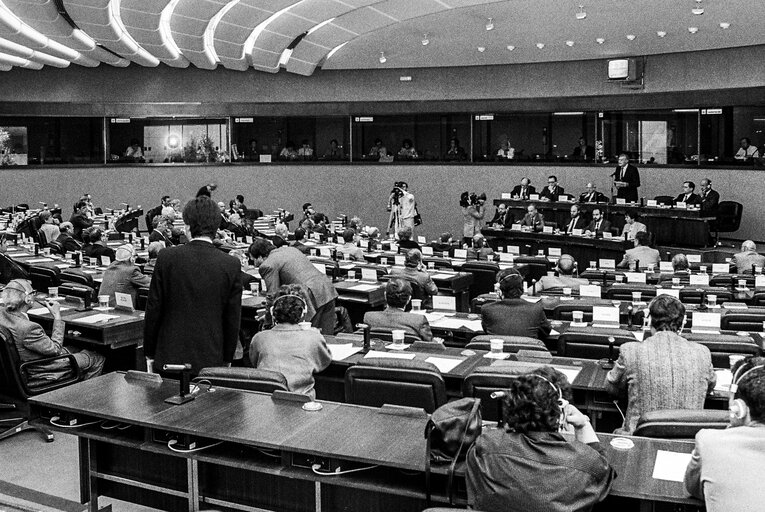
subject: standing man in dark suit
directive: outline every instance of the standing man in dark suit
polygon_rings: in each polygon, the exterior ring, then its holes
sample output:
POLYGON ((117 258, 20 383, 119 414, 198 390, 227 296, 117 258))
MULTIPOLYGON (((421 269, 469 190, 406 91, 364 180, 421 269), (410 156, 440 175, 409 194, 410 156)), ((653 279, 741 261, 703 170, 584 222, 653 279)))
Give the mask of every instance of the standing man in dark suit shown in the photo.
POLYGON ((592 220, 588 226, 585 234, 590 234, 596 237, 602 237, 604 232, 610 232, 611 227, 611 223, 607 220, 603 218, 600 208, 595 208, 592 212, 592 220))
POLYGON ((284 246, 277 248, 269 241, 258 237, 249 248, 248 252, 258 268, 261 278, 265 281, 268 292, 277 291, 280 286, 288 284, 300 284, 306 288, 309 298, 306 318, 310 320, 313 327, 321 328, 323 334, 333 335, 336 317, 335 312, 335 300, 338 294, 329 278, 317 269, 299 249, 289 246, 284 246))
POLYGON ((394 277, 387 282, 385 295, 387 306, 384 311, 370 311, 364 314, 364 323, 369 325, 370 329, 389 330, 400 329, 425 341, 432 341, 432 333, 427 318, 422 314, 405 312, 405 308, 411 299, 412 293, 411 284, 402 278, 394 277))
POLYGON ((629 160, 627 155, 623 153, 619 155, 618 166, 612 175, 614 179, 614 185, 617 190, 616 198, 621 198, 625 199, 627 203, 638 201, 638 187, 640 187, 640 179, 638 169, 633 165, 629 164, 629 160))
POLYGON ((73 236, 78 242, 82 242, 82 231, 92 226, 94 221, 88 217, 87 213, 89 209, 88 203, 84 201, 79 201, 74 212, 69 221, 73 226, 73 236))
POLYGON ((528 200, 530 195, 537 193, 534 187, 530 185, 530 180, 527 176, 521 179, 521 184, 514 187, 511 193, 511 197, 523 199, 528 200))
POLYGON ((587 223, 585 218, 581 214, 579 205, 573 204, 570 209, 570 218, 564 223, 560 224, 560 230, 566 234, 572 234, 574 229, 581 229, 583 233, 587 227, 587 223))
POLYGON ((239 339, 242 288, 239 261, 218 250, 213 244, 219 222, 219 208, 209 197, 202 195, 188 202, 183 212, 186 234, 190 242, 184 245, 163 250, 159 253, 151 282, 145 317, 144 346, 148 371, 161 370, 164 364, 192 364, 192 374, 197 374, 203 367, 230 365, 239 339))
POLYGON ((712 189, 711 180, 707 178, 703 178, 700 183, 701 193, 701 210, 705 212, 716 213, 719 204, 720 196, 718 192, 712 189))
POLYGON ((551 332, 551 326, 545 315, 541 302, 532 303, 520 298, 523 292, 523 279, 517 270, 511 268, 500 271, 497 275, 498 293, 501 301, 484 306, 481 310, 482 324, 484 331, 488 334, 515 336, 525 336, 534 338, 543 339, 551 332))
POLYGON ((675 203, 683 202, 687 205, 701 205, 701 200, 700 196, 694 193, 695 187, 695 183, 691 181, 685 181, 683 184, 683 193, 679 194, 675 199, 675 203))

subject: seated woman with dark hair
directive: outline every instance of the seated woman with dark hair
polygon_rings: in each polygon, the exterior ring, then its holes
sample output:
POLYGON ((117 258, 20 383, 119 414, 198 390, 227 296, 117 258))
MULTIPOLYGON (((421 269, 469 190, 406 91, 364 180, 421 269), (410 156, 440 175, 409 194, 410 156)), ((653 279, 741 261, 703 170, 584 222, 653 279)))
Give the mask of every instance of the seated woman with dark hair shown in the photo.
POLYGON ((314 382, 314 375, 328 367, 332 359, 324 338, 318 330, 310 327, 304 329, 298 324, 304 320, 307 308, 307 301, 305 293, 300 285, 282 285, 277 292, 267 296, 266 305, 274 326, 269 330, 259 332, 252 339, 249 351, 249 357, 253 367, 279 372, 283 374, 287 380, 290 391, 307 395, 315 399, 314 382))
POLYGON ((485 430, 468 452, 466 479, 469 505, 476 509, 512 511, 543 510, 549 512, 587 511, 605 498, 616 475, 605 456, 588 418, 566 400, 563 390, 556 382, 567 382, 565 376, 559 376, 557 371, 550 369, 520 376, 511 383, 503 398, 503 428, 485 430), (567 439, 559 432, 566 429, 566 423, 574 430, 574 440, 567 439))

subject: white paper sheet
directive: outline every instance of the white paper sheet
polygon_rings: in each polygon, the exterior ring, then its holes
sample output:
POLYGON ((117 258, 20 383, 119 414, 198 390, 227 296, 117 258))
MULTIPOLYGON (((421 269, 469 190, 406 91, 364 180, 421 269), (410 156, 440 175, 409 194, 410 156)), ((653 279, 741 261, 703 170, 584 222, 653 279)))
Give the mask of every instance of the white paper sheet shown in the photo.
POLYGON ((655 479, 679 482, 683 482, 686 469, 691 459, 691 454, 658 450, 655 463, 652 477, 655 479))
MULTIPOLYGON (((29 315, 38 315, 49 314, 49 312, 47 308, 43 307, 39 307, 39 308, 30 309, 28 312, 29 315)), ((68 307, 61 307, 60 310, 61 312, 66 311, 72 309, 68 307)))
POLYGON ((416 354, 412 353, 386 352, 370 350, 363 358, 386 358, 405 359, 410 360, 415 358, 416 354))
POLYGON ((50 258, 36 258, 34 259, 30 259, 25 262, 28 263, 36 263, 49 262, 53 262, 54 260, 50 258))
POLYGON ((732 374, 730 370, 726 369, 719 370, 715 370, 716 376, 717 378, 715 387, 715 391, 728 392, 730 386, 732 382, 732 374))
POLYGON ((574 381, 581 371, 581 368, 560 367, 554 366, 552 367, 564 374, 568 379, 569 383, 573 383, 574 381))
POLYGON ((351 343, 346 344, 327 344, 332 356, 332 360, 336 361, 340 361, 345 359, 350 356, 362 350, 362 347, 356 347, 351 343))
POLYGON ((360 283, 347 289, 349 290, 358 291, 370 291, 378 288, 380 286, 378 285, 360 283))
POLYGON ((423 314, 431 325, 444 317, 444 315, 440 313, 423 313, 425 312, 419 314, 423 314))
POLYGON ((463 326, 468 329, 472 331, 477 332, 482 331, 482 324, 480 320, 462 320, 463 326))
POLYGON ((77 321, 82 323, 89 324, 94 324, 120 318, 119 315, 114 315, 106 314, 100 313, 102 314, 97 314, 77 319, 77 321))
POLYGON ((553 328, 551 328, 550 335, 553 336, 559 336, 560 334, 561 333, 553 328))
POLYGON ((434 322, 431 322, 431 326, 447 329, 459 329, 463 327, 465 320, 457 318, 443 317, 438 320, 434 322))
POLYGON ((448 373, 465 360, 463 359, 458 359, 435 357, 430 357, 424 360, 433 364, 438 368, 441 373, 448 373))
POLYGON ((642 331, 633 331, 633 335, 636 339, 638 341, 642 342, 644 338, 645 334, 645 332, 641 330, 642 331))
POLYGON ((449 279, 455 276, 455 274, 447 273, 436 273, 431 275, 431 279, 449 279))
POLYGON ((488 352, 483 356, 484 358, 502 360, 509 358, 510 354, 504 352, 500 353, 496 353, 488 352))

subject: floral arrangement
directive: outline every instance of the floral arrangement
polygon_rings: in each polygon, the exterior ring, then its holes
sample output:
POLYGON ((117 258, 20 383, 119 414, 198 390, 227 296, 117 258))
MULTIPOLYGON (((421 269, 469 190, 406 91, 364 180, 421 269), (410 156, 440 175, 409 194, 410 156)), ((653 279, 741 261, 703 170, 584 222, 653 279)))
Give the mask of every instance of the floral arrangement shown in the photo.
POLYGON ((15 161, 14 157, 10 152, 10 147, 9 143, 10 139, 10 135, 8 131, 0 128, 0 166, 4 166, 15 165, 15 161))

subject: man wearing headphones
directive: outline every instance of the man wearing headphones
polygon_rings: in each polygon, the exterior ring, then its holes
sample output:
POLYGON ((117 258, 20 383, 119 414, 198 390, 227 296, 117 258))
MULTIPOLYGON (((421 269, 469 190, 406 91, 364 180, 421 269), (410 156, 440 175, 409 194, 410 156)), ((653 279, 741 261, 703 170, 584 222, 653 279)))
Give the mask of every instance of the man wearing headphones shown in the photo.
POLYGON ((499 296, 500 300, 492 304, 484 305, 481 311, 483 330, 488 334, 516 336, 524 336, 541 339, 545 339, 551 330, 550 322, 546 317, 541 303, 531 303, 521 298, 523 291, 523 279, 516 269, 511 268, 501 270, 497 275, 497 283, 495 287, 499 296))
MULTIPOLYGON (((555 370, 544 368, 513 380, 508 390, 496 393, 503 402, 503 427, 491 430, 485 430, 468 451, 466 480, 469 506, 481 510, 544 510, 550 512, 589 510, 607 496, 616 473, 608 462, 588 418, 566 400, 562 389, 546 376, 555 370), (566 423, 574 429, 574 440, 569 440, 559 432, 566 429, 566 423)), ((555 381, 566 383, 565 375, 555 381)))
POLYGON ((571 255, 563 254, 559 259, 557 265, 558 276, 545 276, 540 279, 536 286, 536 294, 548 289, 555 288, 569 288, 578 291, 580 286, 589 284, 589 280, 585 279, 574 277, 574 272, 577 267, 577 264, 571 255))
POLYGON ((705 500, 707 512, 718 512, 734 510, 738 512, 755 512, 763 509, 762 482, 765 465, 765 381, 765 357, 749 357, 736 363, 732 369, 733 376, 729 397, 730 428, 723 430, 700 430, 696 436, 696 445, 685 475, 685 487, 692 495, 705 500))
MULTIPOLYGON (((7 284, 2 293, 3 305, 0 309, 0 327, 15 345, 22 363, 44 358, 69 354, 73 355, 85 380, 101 374, 105 360, 104 356, 93 351, 64 348, 63 343, 65 328, 61 315, 59 302, 49 300, 43 303, 53 317, 53 328, 51 338, 47 335, 41 325, 29 319, 28 312, 35 303, 35 290, 27 279, 14 279, 7 284)), ((71 374, 70 362, 66 359, 62 358, 54 361, 28 367, 29 378, 28 385, 40 384, 61 379, 71 374)))

